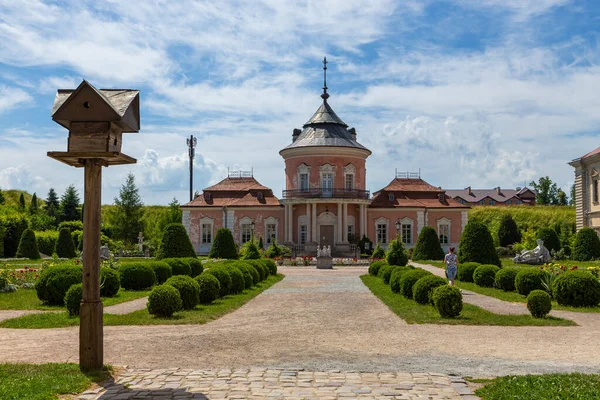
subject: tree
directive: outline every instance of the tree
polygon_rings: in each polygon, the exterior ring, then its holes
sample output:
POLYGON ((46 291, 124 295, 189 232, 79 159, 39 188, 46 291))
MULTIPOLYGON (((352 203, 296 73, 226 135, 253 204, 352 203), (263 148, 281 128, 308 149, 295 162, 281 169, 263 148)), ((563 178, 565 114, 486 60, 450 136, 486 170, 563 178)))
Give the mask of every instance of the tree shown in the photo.
POLYGON ((389 265, 402 266, 406 266, 408 262, 408 257, 404 249, 403 243, 400 237, 396 237, 395 239, 390 242, 386 256, 386 261, 389 265))
POLYGON ((81 213, 79 207, 80 203, 80 199, 74 185, 69 185, 64 193, 61 197, 60 204, 60 221, 70 221, 81 220, 81 213))
MULTIPOLYGON (((142 219, 143 213, 143 204, 139 195, 138 190, 135 184, 135 179, 133 174, 129 172, 125 184, 120 188, 119 197, 114 199, 116 207, 115 211, 112 215, 112 220, 110 224, 114 230, 114 235, 117 239, 121 239, 128 243, 136 243, 139 232, 142 232, 144 227, 142 219)), ((181 222, 181 218, 180 220, 176 222, 181 222)))
POLYGON ((568 199, 566 194, 563 190, 559 188, 557 192, 557 205, 564 205, 564 206, 568 205, 568 199))
POLYGON ((48 216, 55 218, 58 216, 58 213, 60 206, 59 200, 57 195, 54 189, 50 188, 48 195, 46 199, 46 203, 44 207, 44 210, 48 216))
POLYGON ((55 247, 54 251, 59 257, 64 258, 75 258, 76 256, 74 243, 71 232, 69 228, 62 228, 59 233, 59 235, 55 247))
POLYGON ((184 258, 188 257, 192 258, 196 258, 196 254, 185 228, 182 223, 173 223, 166 226, 157 255, 157 259, 174 258, 184 258))
POLYGON ((35 235, 33 231, 29 229, 26 229, 21 237, 21 238, 16 255, 17 258, 39 259, 41 258, 38 249, 35 235))
POLYGON ((21 193, 19 199, 19 209, 23 211, 25 210, 25 202, 24 195, 25 194, 21 193))
POLYGON ((504 214, 501 219, 499 228, 498 233, 499 242, 500 246, 505 247, 515 244, 520 242, 522 237, 520 232, 516 223, 510 214, 504 214))
POLYGON ((537 191, 536 200, 536 204, 541 205, 554 205, 558 204, 558 197, 557 199, 558 189, 556 183, 553 183, 551 179, 547 176, 543 177, 540 177, 537 184, 534 180, 529 184, 537 191))
POLYGON ((440 240, 434 228, 425 225, 422 229, 418 237, 417 242, 413 250, 412 257, 413 260, 444 260, 444 252, 440 244, 440 240))
POLYGON ((1 189, 0 190, 0 205, 4 205, 5 203, 5 198, 3 193, 1 189))
POLYGON ((577 233, 571 257, 572 260, 581 261, 587 261, 600 258, 600 240, 597 233, 591 228, 582 228, 577 233))
POLYGON ((33 194, 29 208, 29 213, 32 215, 37 214, 38 210, 38 202, 36 193, 34 191, 34 194, 33 194))
POLYGON ((569 205, 571 206, 575 206, 576 204, 576 194, 575 185, 572 185, 571 187, 570 194, 569 205))
POLYGON ((494 245, 492 237, 487 227, 482 223, 476 220, 472 219, 467 224, 462 234, 460 242, 458 255, 459 263, 472 262, 476 262, 482 264, 492 264, 501 267, 501 262, 494 245))

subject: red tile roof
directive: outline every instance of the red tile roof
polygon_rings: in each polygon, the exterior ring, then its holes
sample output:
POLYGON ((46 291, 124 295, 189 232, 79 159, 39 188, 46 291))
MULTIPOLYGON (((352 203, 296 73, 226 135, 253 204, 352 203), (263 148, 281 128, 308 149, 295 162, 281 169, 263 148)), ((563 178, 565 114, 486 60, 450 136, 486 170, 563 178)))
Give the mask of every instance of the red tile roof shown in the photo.
POLYGON ((441 189, 433 186, 421 179, 400 178, 396 178, 390 182, 387 186, 380 190, 391 192, 389 191, 414 192, 430 192, 441 193, 445 192, 441 189))
POLYGON ((469 208, 469 205, 464 205, 446 195, 444 190, 431 185, 421 179, 400 178, 396 178, 385 187, 375 193, 370 206, 372 208, 397 208, 401 207, 438 208, 469 208), (393 200, 390 200, 390 194, 393 194, 393 200), (439 195, 444 195, 442 202, 439 195))
POLYGON ((280 207, 281 204, 278 198, 274 196, 271 189, 262 185, 253 178, 230 178, 224 179, 220 182, 203 190, 203 194, 197 197, 192 201, 182 206, 185 207, 246 207, 267 206, 280 207))
POLYGON ((237 191, 260 190, 272 190, 259 183, 256 179, 252 177, 236 178, 231 178, 229 177, 224 179, 218 183, 210 187, 204 189, 204 192, 211 191, 237 191))
POLYGON ((599 147, 582 156, 581 159, 587 158, 600 153, 600 147, 599 147))

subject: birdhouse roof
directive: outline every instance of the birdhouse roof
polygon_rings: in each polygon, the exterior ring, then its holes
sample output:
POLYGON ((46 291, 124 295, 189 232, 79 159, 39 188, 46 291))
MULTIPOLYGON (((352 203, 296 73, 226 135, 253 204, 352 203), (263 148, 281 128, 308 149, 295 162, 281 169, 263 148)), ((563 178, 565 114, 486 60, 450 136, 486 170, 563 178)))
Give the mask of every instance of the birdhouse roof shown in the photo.
POLYGON ((97 89, 85 80, 75 89, 58 89, 52 109, 52 119, 68 129, 72 121, 99 122, 109 121, 117 124, 126 132, 138 132, 140 128, 139 103, 139 91, 127 89, 97 89), (83 105, 87 103, 87 107, 83 105))

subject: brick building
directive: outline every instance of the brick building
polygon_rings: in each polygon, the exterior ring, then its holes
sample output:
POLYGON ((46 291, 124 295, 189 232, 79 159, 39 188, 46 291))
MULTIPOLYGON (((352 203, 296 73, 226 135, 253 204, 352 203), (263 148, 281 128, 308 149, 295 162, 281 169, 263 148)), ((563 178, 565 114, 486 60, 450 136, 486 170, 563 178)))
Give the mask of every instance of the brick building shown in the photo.
POLYGON ((447 189, 446 193, 461 204, 476 205, 535 205, 536 199, 536 192, 526 187, 513 189, 502 189, 499 187, 492 189, 471 189, 471 186, 461 190, 455 190, 447 189))

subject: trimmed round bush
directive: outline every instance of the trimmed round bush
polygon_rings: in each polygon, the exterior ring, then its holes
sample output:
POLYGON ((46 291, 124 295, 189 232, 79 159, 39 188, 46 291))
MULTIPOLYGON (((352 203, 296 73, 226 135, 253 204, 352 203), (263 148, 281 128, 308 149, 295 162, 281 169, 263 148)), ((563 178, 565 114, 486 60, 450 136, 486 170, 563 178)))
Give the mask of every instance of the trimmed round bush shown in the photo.
POLYGON ((552 292, 559 305, 579 307, 590 307, 597 306, 600 301, 600 282, 590 273, 586 271, 567 271, 555 279, 552 285, 552 292))
POLYGON ((232 282, 231 289, 231 294, 236 294, 240 293, 244 291, 246 282, 243 273, 237 268, 230 264, 225 267, 229 273, 232 282))
POLYGON ((371 261, 368 271, 369 275, 374 276, 378 276, 378 275, 380 268, 387 264, 387 262, 383 260, 379 260, 375 261, 371 261))
POLYGON ((473 280, 476 285, 483 287, 493 287, 495 280, 496 273, 500 270, 496 265, 481 265, 474 271, 473 276, 473 280))
POLYGON ((238 254, 235 242, 234 241, 233 236, 230 230, 226 228, 221 228, 216 231, 215 237, 211 246, 208 257, 215 259, 238 259, 238 254))
POLYGON ((62 266, 60 265, 47 268, 40 273, 35 285, 36 292, 39 299, 46 304, 51 305, 63 305, 66 293, 72 285, 82 283, 82 268, 74 266, 62 266))
POLYGON ((595 231, 591 228, 582 228, 577 233, 574 245, 571 254, 571 259, 579 261, 587 261, 600 258, 600 239, 595 231))
POLYGON ((183 258, 187 257, 196 258, 196 254, 183 224, 179 223, 171 223, 165 227, 161 242, 157 254, 157 259, 172 258, 183 258))
POLYGON ((462 234, 460 241, 458 256, 459 263, 472 262, 476 262, 482 264, 492 264, 501 267, 501 262, 494 245, 493 239, 486 225, 472 218, 467 224, 462 234))
POLYGON ((412 259, 416 261, 419 260, 444 260, 444 252, 440 244, 440 240, 435 229, 429 226, 424 226, 419 235, 415 246, 412 253, 412 259))
POLYGON ((150 267, 154 270, 158 284, 162 284, 173 275, 171 266, 167 263, 163 261, 152 261, 147 263, 150 267))
POLYGON ((407 265, 408 261, 408 257, 405 251, 403 242, 400 237, 398 237, 390 242, 388 246, 388 250, 386 254, 386 260, 389 265, 403 266, 407 265))
POLYGON ((195 277, 199 275, 203 272, 203 266, 201 261, 197 258, 185 258, 185 260, 189 265, 191 270, 190 275, 191 277, 195 277))
POLYGON ((231 277, 228 271, 222 266, 215 266, 203 271, 202 275, 207 274, 213 275, 219 282, 220 286, 220 297, 226 296, 231 292, 232 282, 231 277))
POLYGON ((385 266, 380 269, 380 276, 383 281, 385 284, 389 284, 391 275, 394 270, 397 266, 393 265, 387 265, 389 266, 385 266))
POLYGON ((462 296, 459 289, 453 286, 444 285, 438 287, 433 290, 432 297, 435 308, 437 309, 441 317, 446 318, 451 318, 459 316, 463 308, 462 296))
POLYGON ((421 304, 425 304, 432 303, 432 293, 435 288, 448 284, 447 280, 441 277, 433 275, 427 275, 422 277, 414 284, 413 289, 413 299, 421 304))
POLYGON ((258 273, 259 273, 261 281, 266 279, 267 278, 269 274, 268 270, 264 267, 264 265, 257 260, 243 260, 254 266, 258 273))
POLYGON ((219 297, 220 290, 220 286, 219 282, 216 277, 210 274, 204 273, 194 278, 199 286, 199 302, 202 304, 210 304, 219 297))
POLYGON ((559 251, 561 248, 560 240, 555 230, 551 228, 542 228, 537 231, 537 239, 543 240, 543 245, 550 251, 554 250, 555 251, 559 251))
POLYGON ((473 262, 466 262, 458 265, 457 276, 457 280, 464 282, 473 282, 473 277, 475 270, 482 264, 473 262))
POLYGON ((249 269, 251 266, 242 261, 240 262, 236 262, 230 265, 233 267, 238 269, 243 274, 245 285, 245 289, 247 289, 253 286, 254 284, 254 279, 252 274, 249 269))
POLYGON ((518 268, 503 268, 498 270, 495 276, 495 286, 500 289, 506 291, 515 291, 515 279, 520 269, 518 268))
POLYGON ((120 278, 119 274, 116 270, 106 267, 100 269, 100 284, 101 282, 100 295, 103 297, 112 297, 116 296, 120 288, 120 278))
POLYGON ((70 317, 74 317, 79 315, 80 310, 80 306, 82 299, 82 285, 80 282, 79 284, 75 284, 70 287, 66 293, 64 299, 64 304, 70 317))
POLYGON ((183 306, 183 303, 179 291, 172 286, 164 284, 158 286, 153 289, 148 297, 147 308, 149 313, 158 317, 168 318, 173 316, 174 313, 181 310, 183 306))
POLYGON ((133 290, 143 290, 152 287, 156 282, 156 276, 153 269, 148 265, 144 263, 130 263, 126 264, 123 264, 120 269, 121 281, 121 285, 124 289, 133 290))
POLYGON ((185 310, 190 310, 194 308, 199 302, 199 298, 200 288, 197 282, 192 278, 188 276, 182 275, 175 275, 168 279, 165 283, 165 285, 169 285, 177 289, 180 295, 182 302, 182 308, 185 310))
POLYGON ((184 275, 191 276, 191 268, 189 264, 186 259, 176 258, 165 258, 160 261, 165 262, 171 266, 173 276, 178 275, 184 275))
POLYGON ((243 261, 245 262, 241 262, 246 266, 246 268, 250 273, 252 276, 253 281, 253 285, 255 285, 259 283, 261 279, 260 278, 260 274, 256 268, 250 263, 243 261))
POLYGON ((413 287, 420 278, 427 275, 431 275, 431 273, 425 270, 421 269, 417 269, 405 272, 402 275, 399 282, 400 289, 400 293, 405 297, 411 299, 413 295, 413 287))
POLYGON ((411 266, 399 266, 393 269, 390 279, 390 285, 392 292, 396 293, 400 293, 400 279, 405 272, 415 269, 411 266))
POLYGON ((270 275, 277 275, 277 265, 273 260, 269 259, 263 259, 264 264, 266 265, 269 271, 270 275))
POLYGON ((529 268, 521 268, 517 274, 515 278, 515 287, 518 293, 525 296, 529 295, 530 292, 534 290, 543 290, 542 281, 544 274, 545 273, 538 268, 533 267, 529 268))
POLYGON ((36 260, 41 258, 38 249, 34 231, 30 229, 26 229, 22 234, 16 254, 16 258, 23 258, 34 259, 36 260))
POLYGON ((75 247, 71 233, 71 230, 68 228, 62 228, 59 233, 54 250, 58 257, 65 258, 76 258, 75 247))
POLYGON ((541 290, 532 290, 527 297, 527 307, 532 316, 536 318, 543 318, 551 311, 552 307, 551 298, 549 294, 545 291, 541 290))

